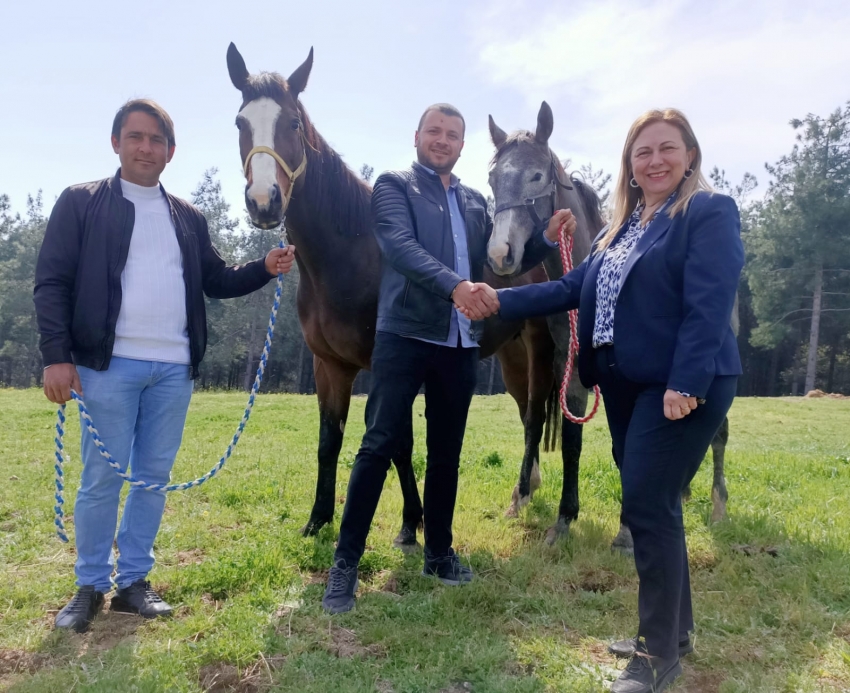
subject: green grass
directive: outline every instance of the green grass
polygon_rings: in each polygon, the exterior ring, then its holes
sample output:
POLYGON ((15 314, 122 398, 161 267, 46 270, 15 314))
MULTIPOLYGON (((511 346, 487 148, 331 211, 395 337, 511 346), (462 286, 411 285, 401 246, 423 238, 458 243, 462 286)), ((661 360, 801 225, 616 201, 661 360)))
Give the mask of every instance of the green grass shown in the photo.
MULTIPOLYGON (((513 402, 504 396, 474 399, 464 450, 455 525, 456 547, 480 578, 468 587, 450 590, 421 577, 421 556, 405 556, 390 547, 400 525, 401 501, 396 476, 391 471, 369 540, 356 611, 331 619, 321 612, 320 601, 337 527, 326 527, 315 540, 299 536, 313 500, 318 419, 315 397, 261 395, 243 440, 222 476, 201 488, 170 495, 158 541, 152 583, 177 610, 173 619, 151 622, 104 612, 85 636, 52 631, 53 616, 73 593, 73 548, 54 539, 52 521, 52 408, 38 391, 0 390, 0 687, 16 691, 280 691, 483 692, 603 691, 622 666, 604 652, 607 641, 635 633, 637 581, 632 563, 608 550, 616 530, 620 491, 602 415, 586 427, 581 476, 582 513, 569 539, 553 547, 542 546, 545 530, 554 519, 561 486, 559 454, 543 454, 544 485, 519 520, 504 519, 522 452, 522 433, 513 402)), ((685 660, 685 675, 674 690, 724 693, 850 691, 850 401, 738 399, 732 410, 726 475, 730 493, 729 519, 710 526, 710 460, 699 472, 686 513, 697 624, 696 653, 685 660)), ((196 394, 173 479, 184 481, 206 472, 222 453, 242 412, 244 394, 196 394)), ((337 483, 338 523, 350 468, 363 431, 363 397, 353 402, 337 483)), ((79 477, 78 426, 74 418, 69 426, 68 507, 70 514, 79 477)), ((415 410, 417 471, 425 465, 423 402, 415 410)))

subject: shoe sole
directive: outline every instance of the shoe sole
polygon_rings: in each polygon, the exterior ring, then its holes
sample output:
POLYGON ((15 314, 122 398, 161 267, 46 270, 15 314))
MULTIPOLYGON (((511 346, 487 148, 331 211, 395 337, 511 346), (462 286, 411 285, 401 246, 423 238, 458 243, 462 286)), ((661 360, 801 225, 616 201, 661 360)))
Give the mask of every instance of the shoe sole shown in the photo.
POLYGON ((136 615, 146 619, 153 619, 161 617, 167 617, 172 615, 173 609, 166 612, 152 614, 143 614, 119 597, 116 596, 112 598, 110 606, 110 612, 131 615, 136 615))
POLYGON ((443 578, 433 573, 427 573, 424 569, 421 574, 424 577, 430 578, 434 578, 438 580, 445 585, 450 586, 458 586, 468 584, 475 578, 471 578, 468 580, 458 580, 447 578, 443 578))

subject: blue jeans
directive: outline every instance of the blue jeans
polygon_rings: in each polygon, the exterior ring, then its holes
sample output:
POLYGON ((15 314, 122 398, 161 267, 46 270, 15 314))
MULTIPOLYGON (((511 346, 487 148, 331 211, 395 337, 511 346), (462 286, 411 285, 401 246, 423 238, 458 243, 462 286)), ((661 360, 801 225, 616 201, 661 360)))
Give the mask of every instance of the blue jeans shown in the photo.
MULTIPOLYGON (((129 466, 134 477, 151 483, 169 483, 172 467, 182 439, 185 420, 193 388, 189 366, 113 357, 107 371, 96 371, 83 367, 78 367, 85 402, 105 446, 124 471, 129 466)), ((77 556, 75 568, 77 586, 90 585, 103 592, 110 590, 115 557, 113 552, 122 480, 99 452, 87 430, 83 427, 81 444, 82 478, 75 505, 74 516, 77 556)), ((119 553, 116 583, 121 589, 146 577, 154 564, 153 545, 163 515, 166 493, 130 488, 116 541, 119 553)))

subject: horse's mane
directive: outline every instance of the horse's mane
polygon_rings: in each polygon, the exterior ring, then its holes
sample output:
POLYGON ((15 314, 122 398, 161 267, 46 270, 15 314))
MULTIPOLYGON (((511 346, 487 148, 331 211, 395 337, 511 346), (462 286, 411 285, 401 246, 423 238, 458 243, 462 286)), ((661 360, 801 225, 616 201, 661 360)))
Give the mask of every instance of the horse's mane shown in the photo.
POLYGON ((336 231, 343 235, 356 236, 371 233, 370 201, 371 193, 371 186, 352 171, 337 152, 328 144, 314 126, 300 100, 298 105, 302 120, 307 147, 308 164, 305 175, 305 197, 310 197, 310 203, 321 216, 322 220, 333 225, 336 231))

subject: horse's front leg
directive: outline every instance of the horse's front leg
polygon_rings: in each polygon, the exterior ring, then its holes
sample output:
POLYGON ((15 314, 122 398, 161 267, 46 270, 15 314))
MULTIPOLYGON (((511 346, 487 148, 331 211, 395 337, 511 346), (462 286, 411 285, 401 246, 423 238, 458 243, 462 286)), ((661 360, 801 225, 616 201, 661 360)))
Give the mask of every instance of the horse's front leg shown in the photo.
POLYGON ((314 535, 325 525, 333 521, 336 498, 336 478, 338 459, 342 444, 350 403, 352 386, 359 368, 331 359, 324 359, 314 355, 314 369, 320 416, 317 483, 314 503, 309 520, 300 531, 306 536, 314 535))
MULTIPOLYGON (((562 440, 563 484, 557 522, 547 531, 546 544, 552 544, 560 538, 568 537, 571 522, 577 519, 579 512, 579 473, 583 439, 583 425, 574 423, 564 417, 562 423, 562 440)), ((581 417, 585 415, 588 393, 578 380, 577 372, 573 372, 568 388, 567 401, 568 409, 574 416, 581 417)))

